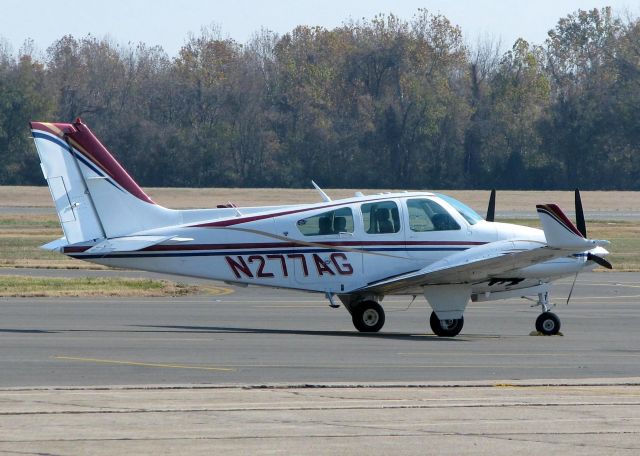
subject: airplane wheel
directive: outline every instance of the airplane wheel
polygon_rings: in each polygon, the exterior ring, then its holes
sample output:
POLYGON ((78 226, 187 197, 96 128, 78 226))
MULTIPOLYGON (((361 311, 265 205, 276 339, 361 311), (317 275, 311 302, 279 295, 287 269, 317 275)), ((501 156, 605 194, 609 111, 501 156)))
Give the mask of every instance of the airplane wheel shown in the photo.
POLYGON ((464 324, 464 317, 462 316, 458 319, 440 320, 434 311, 432 312, 430 318, 430 325, 432 330, 437 336, 444 337, 453 337, 459 334, 464 324))
POLYGON ((536 320, 535 326, 537 331, 545 335, 557 335, 560 329, 561 323, 559 317, 555 314, 551 312, 542 312, 536 320))
POLYGON ((376 301, 364 301, 359 303, 352 312, 352 320, 355 327, 361 332, 378 332, 383 326, 385 322, 385 314, 383 309, 376 301))

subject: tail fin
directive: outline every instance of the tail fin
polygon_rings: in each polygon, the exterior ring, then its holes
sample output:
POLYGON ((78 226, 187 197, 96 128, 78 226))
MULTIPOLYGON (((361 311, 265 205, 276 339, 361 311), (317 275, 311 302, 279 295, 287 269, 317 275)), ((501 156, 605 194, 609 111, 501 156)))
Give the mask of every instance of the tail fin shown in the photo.
POLYGON ((68 244, 99 239, 117 237, 177 222, 175 212, 157 205, 144 192, 86 126, 78 119, 73 123, 56 123, 30 122, 32 133, 40 159, 44 176, 47 181, 68 244))
POLYGON ((547 244, 551 247, 570 250, 586 250, 591 249, 597 246, 608 244, 608 241, 592 240, 586 239, 578 229, 561 210, 556 204, 545 204, 536 206, 543 228, 547 244))

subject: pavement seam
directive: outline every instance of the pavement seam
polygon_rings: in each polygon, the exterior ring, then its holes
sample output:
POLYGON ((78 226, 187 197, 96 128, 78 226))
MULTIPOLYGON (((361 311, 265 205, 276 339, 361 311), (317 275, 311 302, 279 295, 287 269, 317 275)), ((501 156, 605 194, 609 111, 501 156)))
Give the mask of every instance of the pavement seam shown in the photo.
POLYGON ((640 386, 640 376, 631 378, 609 379, 580 379, 576 380, 560 379, 532 380, 499 380, 493 381, 459 382, 408 383, 404 382, 375 383, 282 383, 260 384, 188 384, 166 385, 159 384, 139 385, 48 386, 18 387, 6 387, 0 388, 0 392, 31 391, 85 391, 170 390, 206 390, 229 389, 257 390, 336 389, 381 389, 404 388, 429 389, 444 388, 448 389, 485 388, 525 388, 548 387, 635 387, 640 386))
POLYGON ((95 414, 132 414, 155 413, 195 413, 228 412, 267 412, 290 411, 317 411, 380 410, 442 409, 461 408, 510 408, 514 407, 527 408, 554 407, 614 406, 640 406, 640 402, 597 402, 563 403, 534 403, 518 402, 506 404, 442 404, 432 405, 428 404, 410 405, 374 405, 330 407, 326 406, 308 407, 282 407, 278 408, 268 407, 238 407, 216 408, 172 409, 134 409, 112 410, 108 409, 98 410, 70 410, 52 411, 18 412, 0 412, 0 416, 50 415, 72 415, 95 414))

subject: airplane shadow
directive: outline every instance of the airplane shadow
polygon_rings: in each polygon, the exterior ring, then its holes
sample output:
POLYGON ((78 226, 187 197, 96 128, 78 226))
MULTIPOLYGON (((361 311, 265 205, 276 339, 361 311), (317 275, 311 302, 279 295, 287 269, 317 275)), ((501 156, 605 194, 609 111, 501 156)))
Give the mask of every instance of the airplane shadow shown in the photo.
POLYGON ((446 338, 440 337, 430 334, 383 333, 365 333, 346 331, 299 330, 285 329, 250 328, 236 327, 208 326, 192 326, 170 325, 163 326, 153 325, 134 325, 135 327, 146 328, 166 329, 162 332, 202 333, 261 334, 298 335, 311 336, 346 337, 387 339, 413 341, 427 339, 431 341, 447 341, 464 342, 465 340, 461 338, 446 338))
POLYGON ((16 329, 0 328, 0 333, 14 333, 18 334, 22 333, 27 334, 53 334, 59 332, 57 331, 40 330, 34 329, 16 329))

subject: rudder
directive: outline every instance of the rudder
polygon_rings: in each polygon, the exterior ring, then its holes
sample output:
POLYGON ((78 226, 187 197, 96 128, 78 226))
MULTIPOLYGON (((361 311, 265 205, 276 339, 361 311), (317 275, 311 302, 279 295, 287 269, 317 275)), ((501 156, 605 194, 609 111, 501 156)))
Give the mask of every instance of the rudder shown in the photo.
POLYGON ((69 244, 91 240, 105 238, 105 233, 83 177, 77 159, 71 151, 71 147, 66 143, 64 138, 65 130, 69 124, 51 124, 31 122, 32 133, 40 159, 42 170, 56 208, 64 234, 69 244))

